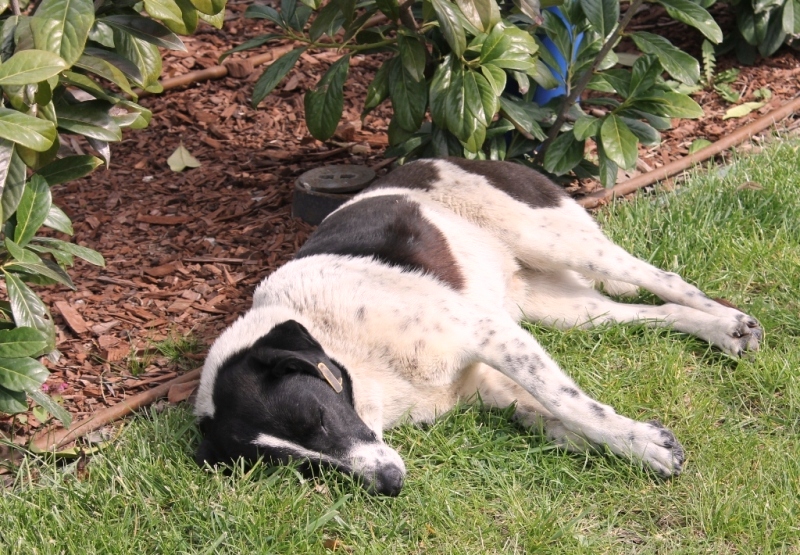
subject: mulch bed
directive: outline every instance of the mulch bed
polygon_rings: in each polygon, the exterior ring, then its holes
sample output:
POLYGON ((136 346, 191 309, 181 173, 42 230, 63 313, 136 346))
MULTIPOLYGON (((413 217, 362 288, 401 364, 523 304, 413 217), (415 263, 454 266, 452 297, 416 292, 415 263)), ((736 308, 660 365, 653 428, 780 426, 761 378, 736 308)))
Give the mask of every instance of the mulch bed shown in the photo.
MULTIPOLYGON (((84 179, 54 188, 54 201, 71 217, 75 227, 74 242, 96 249, 106 257, 105 269, 79 262, 70 272, 78 290, 55 286, 37 289, 53 310, 58 332, 57 347, 61 354, 58 362, 45 362, 52 372, 44 388, 62 398, 64 406, 78 419, 172 378, 189 367, 202 365, 203 351, 189 356, 196 364, 178 367, 152 348, 167 337, 179 338, 192 334, 205 349, 226 326, 248 308, 254 287, 261 279, 291 258, 313 228, 291 216, 291 193, 296 178, 305 171, 326 164, 363 164, 385 172, 386 131, 391 109, 384 105, 360 123, 361 100, 381 60, 355 55, 346 89, 344 124, 335 141, 324 144, 310 137, 303 122, 303 93, 339 55, 330 51, 305 53, 285 83, 257 109, 250 108, 251 88, 263 69, 259 68, 242 78, 228 77, 141 99, 154 115, 149 128, 126 134, 124 142, 114 145, 110 170, 101 170, 84 179), (182 143, 203 165, 176 174, 169 169, 166 158, 182 143)), ((707 112, 703 120, 679 122, 658 147, 643 150, 639 171, 655 168, 687 154, 690 143, 699 137, 714 141, 797 94, 800 59, 795 51, 784 48, 778 55, 754 67, 744 67, 734 87, 749 102, 755 89, 768 86, 775 95, 772 103, 744 119, 720 120, 728 106, 713 91, 694 96, 707 112)), ((219 54, 245 40, 272 30, 267 22, 242 19, 241 15, 248 3, 231 2, 224 31, 206 27, 185 41, 188 53, 166 52, 164 78, 216 65, 219 54)), ((22 440, 44 426, 30 413, 20 418, 0 418, 0 433, 22 440)), ((674 42, 692 51, 701 41, 695 32, 673 24, 674 42)), ((649 12, 633 23, 644 29, 664 24, 663 14, 649 12)), ((585 193, 598 185, 589 181, 570 188, 585 193)), ((718 70, 737 65, 732 57, 719 60, 718 70)))

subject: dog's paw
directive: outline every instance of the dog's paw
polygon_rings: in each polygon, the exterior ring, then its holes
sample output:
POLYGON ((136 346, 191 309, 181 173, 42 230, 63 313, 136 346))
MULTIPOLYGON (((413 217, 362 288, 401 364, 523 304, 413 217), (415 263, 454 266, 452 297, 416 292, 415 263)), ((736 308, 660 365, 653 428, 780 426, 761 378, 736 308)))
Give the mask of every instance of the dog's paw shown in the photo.
POLYGON ((632 458, 639 460, 663 478, 667 478, 679 475, 682 470, 685 459, 685 453, 683 448, 676 438, 672 431, 663 426, 660 422, 654 420, 649 422, 636 422, 634 428, 629 433, 626 439, 627 449, 632 458))
POLYGON ((756 351, 760 348, 760 343, 763 337, 763 330, 757 320, 743 313, 737 311, 736 315, 720 326, 715 338, 712 342, 729 355, 736 357, 744 356, 748 352, 756 351))

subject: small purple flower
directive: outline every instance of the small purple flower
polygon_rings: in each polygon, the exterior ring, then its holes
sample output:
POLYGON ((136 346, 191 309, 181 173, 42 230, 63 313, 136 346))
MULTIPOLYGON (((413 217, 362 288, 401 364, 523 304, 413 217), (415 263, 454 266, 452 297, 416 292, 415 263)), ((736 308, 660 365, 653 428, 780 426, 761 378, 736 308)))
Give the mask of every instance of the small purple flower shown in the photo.
POLYGON ((63 382, 57 386, 57 392, 59 393, 63 393, 68 387, 67 383, 63 382))
POLYGON ((41 391, 45 393, 48 393, 50 389, 50 387, 47 383, 43 383, 41 386, 41 391))

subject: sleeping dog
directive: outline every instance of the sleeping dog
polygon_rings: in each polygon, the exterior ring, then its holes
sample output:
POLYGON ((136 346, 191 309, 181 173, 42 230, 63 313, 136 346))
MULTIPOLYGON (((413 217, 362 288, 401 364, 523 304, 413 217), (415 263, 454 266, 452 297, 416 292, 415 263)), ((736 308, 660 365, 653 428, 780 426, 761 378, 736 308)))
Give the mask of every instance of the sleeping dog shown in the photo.
POLYGON ((406 472, 402 457, 382 440, 383 431, 404 421, 429 422, 458 403, 479 399, 489 407, 515 406, 515 415, 522 424, 541 428, 551 442, 576 452, 601 447, 639 462, 664 477, 680 474, 685 453, 673 433, 656 421, 638 422, 587 396, 518 323, 524 320, 559 327, 592 326, 608 322, 644 322, 692 334, 735 356, 758 348, 762 332, 756 319, 714 301, 673 273, 662 271, 629 254, 606 238, 590 215, 541 174, 514 163, 439 159, 417 161, 396 169, 327 217, 292 261, 265 279, 255 291, 253 306, 215 341, 205 362, 195 407, 203 437, 195 458, 201 464, 263 457, 274 464, 298 460, 304 465, 333 467, 356 477, 371 492, 395 496, 401 490, 406 472), (632 294, 641 286, 667 302, 659 306, 617 303, 592 287, 593 282, 614 295, 632 294))

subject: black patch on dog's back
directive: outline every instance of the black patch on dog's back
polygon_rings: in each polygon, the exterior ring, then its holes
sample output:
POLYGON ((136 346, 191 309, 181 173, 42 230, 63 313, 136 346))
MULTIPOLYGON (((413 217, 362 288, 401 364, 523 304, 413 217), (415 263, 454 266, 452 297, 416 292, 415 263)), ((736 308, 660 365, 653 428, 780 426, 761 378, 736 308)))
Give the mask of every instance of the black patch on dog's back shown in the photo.
POLYGON ((524 203, 533 208, 551 208, 559 206, 567 196, 565 192, 545 176, 523 165, 511 162, 469 160, 457 158, 447 158, 446 161, 468 172, 480 175, 486 178, 492 186, 504 192, 516 200, 524 203))
POLYGON ((456 290, 460 290, 464 285, 464 279, 444 236, 440 230, 423 217, 419 205, 400 195, 388 195, 363 199, 335 212, 325 219, 316 231, 297 253, 296 258, 322 254, 331 254, 374 258, 385 264, 430 274, 456 290))
POLYGON ((429 160, 422 160, 416 162, 404 165, 399 167, 372 183, 367 190, 371 190, 380 188, 393 187, 430 191, 434 183, 440 179, 439 169, 429 160))

